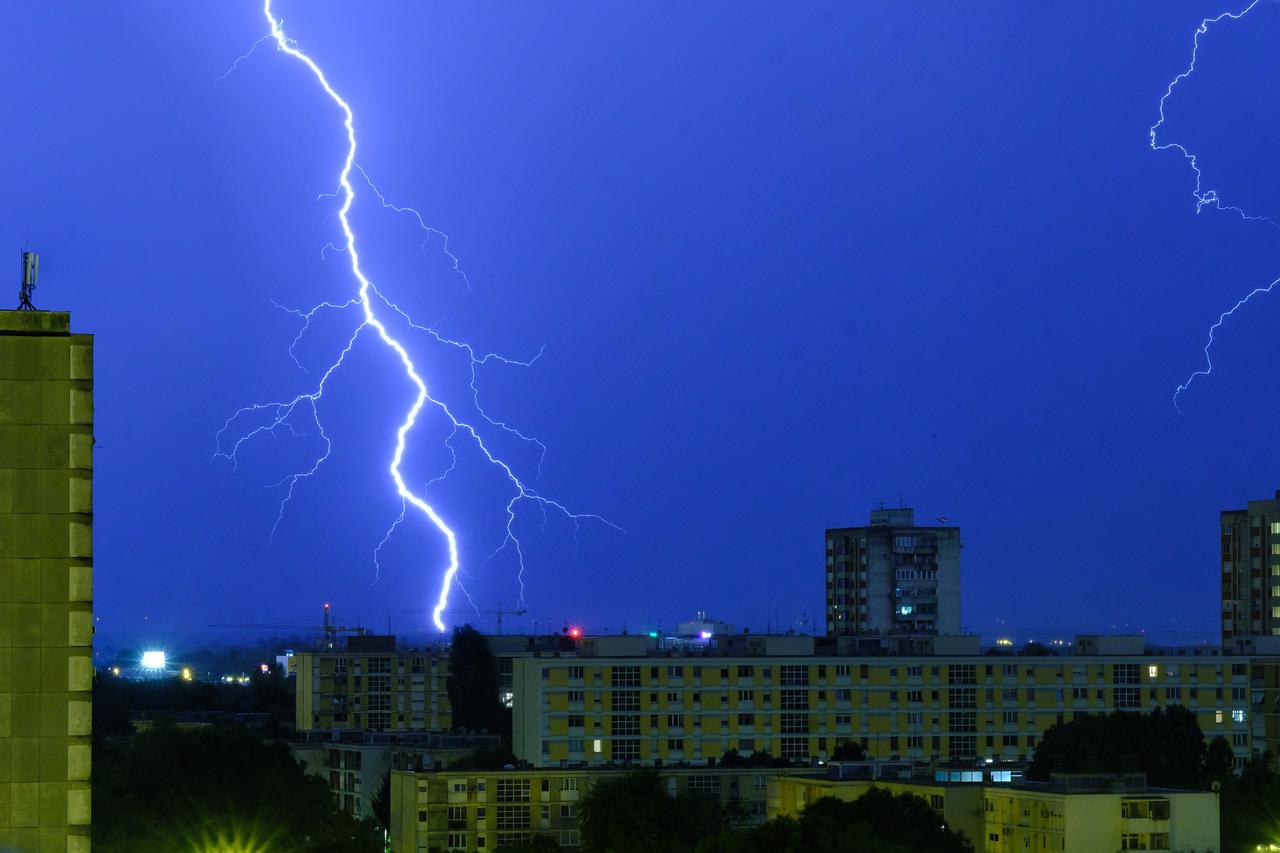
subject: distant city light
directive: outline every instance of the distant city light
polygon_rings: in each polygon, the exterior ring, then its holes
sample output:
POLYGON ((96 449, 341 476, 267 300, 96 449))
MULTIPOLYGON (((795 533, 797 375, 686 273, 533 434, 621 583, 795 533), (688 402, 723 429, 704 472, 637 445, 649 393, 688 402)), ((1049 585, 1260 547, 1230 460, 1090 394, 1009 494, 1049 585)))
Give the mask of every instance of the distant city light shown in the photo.
POLYGON ((653 638, 655 639, 659 636, 657 631, 649 631, 648 634, 649 638, 653 638))
POLYGON ((1012 640, 1007 638, 1000 638, 996 640, 996 644, 1000 646, 1012 646, 1013 644, 1012 640))
POLYGON ((575 626, 571 628, 569 633, 572 638, 580 638, 582 634, 581 628, 575 626))
POLYGON ((264 674, 269 674, 269 665, 266 663, 261 663, 260 666, 260 671, 264 674))
POLYGON ((118 677, 121 673, 121 670, 119 666, 113 666, 111 669, 112 674, 118 677))
POLYGON ((712 631, 706 630, 701 630, 700 635, 701 639, 706 640, 710 639, 713 635, 712 631))
POLYGON ((144 651, 141 661, 141 665, 144 669, 161 670, 165 668, 166 664, 166 657, 165 652, 153 650, 151 651, 144 651))
POLYGON ((189 682, 193 680, 192 670, 188 667, 184 667, 181 672, 181 676, 182 680, 189 682))

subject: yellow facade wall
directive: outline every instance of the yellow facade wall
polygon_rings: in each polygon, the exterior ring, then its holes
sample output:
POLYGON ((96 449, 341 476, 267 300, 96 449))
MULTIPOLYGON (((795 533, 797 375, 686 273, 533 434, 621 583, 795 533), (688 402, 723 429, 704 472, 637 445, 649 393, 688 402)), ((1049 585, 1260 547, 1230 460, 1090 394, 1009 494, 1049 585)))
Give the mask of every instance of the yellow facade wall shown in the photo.
POLYGON ((92 657, 92 523, 93 337, 70 333, 70 318, 66 313, 0 311, 0 849, 16 849, 28 853, 85 853, 89 851, 92 657))

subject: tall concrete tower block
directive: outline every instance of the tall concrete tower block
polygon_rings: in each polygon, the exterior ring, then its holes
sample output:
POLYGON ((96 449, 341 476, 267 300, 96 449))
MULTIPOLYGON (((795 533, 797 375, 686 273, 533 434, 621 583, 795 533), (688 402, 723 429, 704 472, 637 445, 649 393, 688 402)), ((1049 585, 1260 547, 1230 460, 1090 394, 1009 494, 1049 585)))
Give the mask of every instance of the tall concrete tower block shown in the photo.
POLYGON ((71 333, 69 313, 29 311, 0 311, 0 850, 28 853, 87 853, 90 848, 90 799, 92 651, 92 530, 93 336, 71 333))

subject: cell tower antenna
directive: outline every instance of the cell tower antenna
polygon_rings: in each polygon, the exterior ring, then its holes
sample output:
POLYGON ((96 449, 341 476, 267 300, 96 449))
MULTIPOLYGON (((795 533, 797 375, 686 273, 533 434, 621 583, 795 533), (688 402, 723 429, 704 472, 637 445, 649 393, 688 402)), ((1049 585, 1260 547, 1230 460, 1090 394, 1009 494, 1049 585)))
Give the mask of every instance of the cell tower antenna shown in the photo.
POLYGON ((38 270, 39 257, 36 252, 21 251, 22 269, 19 310, 32 311, 37 310, 31 301, 31 297, 36 285, 38 270))

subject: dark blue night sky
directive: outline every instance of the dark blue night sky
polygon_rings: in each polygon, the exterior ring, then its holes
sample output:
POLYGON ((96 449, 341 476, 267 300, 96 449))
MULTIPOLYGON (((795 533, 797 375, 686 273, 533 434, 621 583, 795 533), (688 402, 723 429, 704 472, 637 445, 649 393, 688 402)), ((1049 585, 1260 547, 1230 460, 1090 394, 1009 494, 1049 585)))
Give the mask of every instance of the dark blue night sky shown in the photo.
MULTIPOLYGON (((488 413, 542 439, 550 450, 536 488, 576 509, 603 514, 626 531, 528 512, 517 522, 526 547, 528 616, 597 631, 671 624, 701 608, 739 626, 821 621, 824 527, 864 523, 872 506, 903 500, 927 520, 942 514, 963 529, 963 624, 976 632, 1041 638, 1085 630, 1142 629, 1161 641, 1194 642, 1217 637, 1218 512, 1279 488, 1280 287, 1228 319, 1213 350, 1215 368, 1173 406, 1173 389, 1201 366, 1208 327, 1243 294, 1280 276, 1280 229, 1194 206, 1192 174, 1181 156, 1147 146, 1160 95, 1187 63, 1198 21, 1225 10, 1212 2, 864 3, 277 3, 286 27, 356 110, 361 163, 391 201, 415 206, 449 237, 472 289, 433 240, 364 194, 353 212, 370 278, 421 322, 518 359, 546 350, 533 368, 486 366, 479 380, 488 413)), ((281 489, 269 487, 322 450, 314 428, 247 444, 237 468, 214 456, 216 431, 239 406, 305 392, 353 325, 336 314, 318 321, 289 359, 299 319, 278 309, 348 299, 355 289, 344 257, 320 249, 340 239, 331 193, 344 149, 340 115, 301 65, 264 44, 225 79, 216 79, 267 30, 257 3, 34 4, 8 10, 0 84, 9 119, 0 143, 8 170, 0 230, 14 256, 24 242, 43 254, 37 306, 72 310, 75 329, 97 334, 96 599, 100 643, 171 640, 203 633, 205 623, 318 620, 320 603, 380 629, 424 630, 440 574, 442 539, 412 514, 373 564, 372 551, 400 509, 385 468, 412 389, 387 349, 362 337, 320 407, 333 454, 297 491, 270 545, 281 489)), ((1198 151, 1207 184, 1255 213, 1280 217, 1276 80, 1280 78, 1280 4, 1270 1, 1203 36, 1198 72, 1170 98, 1164 136, 1198 151)), ((482 607, 513 606, 519 591, 511 551, 482 562, 501 541, 505 492, 495 474, 467 458, 432 498, 460 533, 467 587, 482 607)), ((443 423, 428 421, 412 435, 405 471, 422 484, 449 463, 443 423)), ((407 337, 433 389, 466 398, 465 360, 407 337)), ((506 435, 500 448, 533 481, 538 450, 506 435)))

